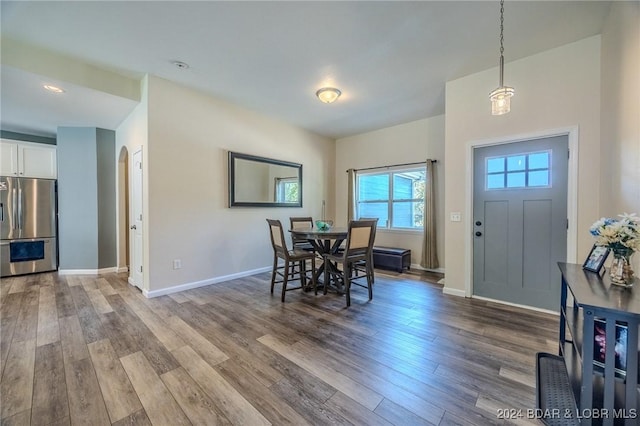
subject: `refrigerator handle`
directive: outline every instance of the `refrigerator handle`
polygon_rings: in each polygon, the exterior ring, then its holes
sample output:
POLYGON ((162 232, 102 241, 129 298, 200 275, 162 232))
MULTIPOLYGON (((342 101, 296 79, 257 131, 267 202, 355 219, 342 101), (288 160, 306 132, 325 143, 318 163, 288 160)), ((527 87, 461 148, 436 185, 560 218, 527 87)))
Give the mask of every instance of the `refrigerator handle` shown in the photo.
POLYGON ((22 229, 22 202, 22 188, 18 188, 18 202, 17 206, 18 212, 18 229, 22 229))
POLYGON ((17 227, 17 206, 16 208, 17 200, 17 189, 13 187, 12 192, 12 222, 14 222, 10 225, 14 228, 17 227))
POLYGON ((0 222, 4 222, 4 203, 0 203, 0 222))

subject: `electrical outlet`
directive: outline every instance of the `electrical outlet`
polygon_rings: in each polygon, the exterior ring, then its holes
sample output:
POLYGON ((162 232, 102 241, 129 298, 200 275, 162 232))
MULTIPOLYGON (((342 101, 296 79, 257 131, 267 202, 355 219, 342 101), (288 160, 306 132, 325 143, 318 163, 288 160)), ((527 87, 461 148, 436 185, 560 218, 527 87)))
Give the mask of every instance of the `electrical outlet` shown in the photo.
POLYGON ((181 269, 182 265, 181 264, 181 260, 179 259, 174 259, 173 262, 173 268, 174 270, 181 269))
POLYGON ((459 212, 451 212, 450 215, 450 221, 455 222, 460 222, 461 220, 461 213, 459 212))

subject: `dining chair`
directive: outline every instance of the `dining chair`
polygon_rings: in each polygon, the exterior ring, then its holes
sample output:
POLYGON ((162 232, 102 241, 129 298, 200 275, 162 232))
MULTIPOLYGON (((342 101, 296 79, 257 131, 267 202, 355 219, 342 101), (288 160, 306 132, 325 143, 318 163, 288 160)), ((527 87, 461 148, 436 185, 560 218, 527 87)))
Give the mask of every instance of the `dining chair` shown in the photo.
MULTIPOLYGON (((337 280, 344 282, 344 289, 346 297, 346 304, 348 308, 351 303, 350 293, 352 284, 367 288, 370 301, 373 297, 373 264, 369 260, 372 258, 371 253, 374 240, 377 220, 353 220, 349 222, 345 247, 343 251, 332 255, 327 253, 325 256, 325 262, 331 262, 342 264, 342 271, 338 268, 325 268, 324 273, 324 279, 327 284, 331 278, 337 280), (352 276, 354 265, 358 262, 364 262, 367 266, 367 272, 363 277, 352 276), (366 278, 367 284, 365 285, 355 281, 361 278, 366 278)), ((327 291, 327 285, 325 285, 325 295, 327 291)))
MULTIPOLYGON (((314 223, 312 217, 290 217, 290 230, 297 230, 312 229, 314 223)), ((296 248, 301 249, 307 251, 314 251, 314 248, 310 242, 303 238, 292 235, 292 244, 294 249, 296 248)))
MULTIPOLYGON (((373 285, 375 282, 374 270, 373 251, 373 245, 369 254, 369 258, 365 261, 360 261, 355 263, 354 266, 353 271, 356 276, 358 276, 360 272, 371 275, 371 281, 373 285)), ((373 234, 374 243, 375 245, 375 238, 377 227, 378 218, 369 218, 361 217, 357 220, 372 220, 376 221, 376 226, 374 229, 374 236, 373 234)))
POLYGON ((315 265, 315 253, 295 248, 292 251, 287 248, 282 225, 279 220, 266 219, 268 223, 269 227, 271 241, 274 253, 274 258, 271 281, 271 295, 274 291, 274 287, 276 283, 282 283, 282 290, 281 301, 285 302, 285 295, 286 291, 300 289, 307 289, 307 270, 306 268, 307 260, 311 260, 311 283, 315 294, 317 295, 317 285, 314 277, 315 265), (288 282, 300 280, 300 287, 287 288, 288 282), (279 259, 283 260, 285 264, 278 266, 279 259), (276 280, 277 276, 281 276, 281 280, 276 280))

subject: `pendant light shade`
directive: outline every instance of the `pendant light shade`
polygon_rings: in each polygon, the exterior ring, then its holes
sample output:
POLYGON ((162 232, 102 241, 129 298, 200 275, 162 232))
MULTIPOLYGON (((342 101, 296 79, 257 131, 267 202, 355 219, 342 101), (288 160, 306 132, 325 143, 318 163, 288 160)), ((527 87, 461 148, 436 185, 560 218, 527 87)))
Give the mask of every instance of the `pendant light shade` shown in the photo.
POLYGON ((503 44, 504 0, 501 0, 500 19, 500 49, 499 72, 499 87, 490 93, 490 98, 492 105, 492 115, 502 115, 510 112, 510 101, 516 92, 512 87, 504 86, 503 78, 504 70, 504 58, 503 54, 504 50, 503 44))

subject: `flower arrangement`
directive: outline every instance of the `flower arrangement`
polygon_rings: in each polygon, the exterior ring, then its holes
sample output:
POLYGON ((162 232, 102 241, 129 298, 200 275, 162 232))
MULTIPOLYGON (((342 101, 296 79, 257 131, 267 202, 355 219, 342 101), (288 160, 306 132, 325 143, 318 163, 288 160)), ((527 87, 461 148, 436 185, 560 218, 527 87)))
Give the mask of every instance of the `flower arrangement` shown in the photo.
POLYGON ((590 228, 590 232, 596 239, 595 244, 599 246, 604 246, 616 251, 621 251, 630 250, 634 252, 640 250, 640 218, 634 213, 630 214, 626 214, 619 215, 620 219, 606 218, 602 218, 595 222, 590 228))

